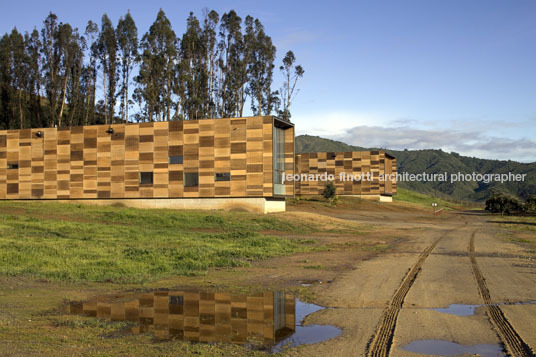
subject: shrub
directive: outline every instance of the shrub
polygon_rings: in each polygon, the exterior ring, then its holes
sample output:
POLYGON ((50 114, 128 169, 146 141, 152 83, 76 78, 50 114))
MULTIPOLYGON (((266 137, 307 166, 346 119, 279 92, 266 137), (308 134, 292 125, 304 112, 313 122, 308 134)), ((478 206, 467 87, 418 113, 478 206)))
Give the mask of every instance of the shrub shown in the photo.
POLYGON ((489 198, 486 200, 485 207, 486 210, 492 213, 501 213, 501 215, 505 214, 509 215, 513 213, 523 211, 524 208, 522 203, 518 198, 508 195, 503 192, 499 191, 493 191, 489 198))
POLYGON ((336 195, 336 187, 332 181, 331 181, 327 183, 322 193, 322 196, 327 200, 332 201, 336 195))
POLYGON ((536 213, 536 194, 534 194, 527 198, 527 199, 525 203, 525 208, 527 212, 536 213))

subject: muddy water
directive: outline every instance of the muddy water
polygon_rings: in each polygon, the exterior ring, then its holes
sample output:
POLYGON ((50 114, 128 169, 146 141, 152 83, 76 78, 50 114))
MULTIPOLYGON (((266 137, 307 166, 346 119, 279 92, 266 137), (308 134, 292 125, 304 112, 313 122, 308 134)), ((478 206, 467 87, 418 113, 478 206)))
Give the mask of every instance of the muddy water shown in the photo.
MULTIPOLYGON (((475 309, 487 305, 483 304, 472 305, 468 304, 452 304, 445 308, 435 308, 432 310, 444 313, 451 314, 458 316, 469 316, 475 314, 475 309)), ((536 300, 528 300, 530 301, 525 301, 509 303, 502 303, 494 304, 498 306, 514 305, 536 304, 536 300)))
POLYGON ((73 314, 120 321, 128 321, 134 324, 131 330, 133 334, 151 333, 158 339, 176 339, 199 342, 218 342, 242 344, 253 348, 276 352, 295 346, 320 342, 339 335, 342 331, 334 326, 322 325, 303 326, 303 321, 306 316, 324 308, 316 305, 304 303, 292 296, 283 292, 266 292, 253 295, 244 295, 195 291, 155 291, 146 293, 136 293, 111 297, 102 297, 89 301, 68 304, 68 313, 73 314))
POLYGON ((474 315, 475 313, 475 309, 484 305, 479 304, 479 305, 457 304, 452 304, 445 308, 436 308, 432 310, 448 314, 452 314, 458 316, 467 316, 474 315))
POLYGON ((284 349, 306 344, 311 344, 320 342, 339 336, 341 332, 339 328, 329 325, 310 325, 304 326, 303 323, 305 319, 308 315, 325 308, 317 305, 304 303, 297 299, 296 302, 296 327, 294 332, 287 337, 280 341, 274 346, 269 349, 273 352, 279 352, 284 349))
POLYGON ((443 356, 472 355, 476 355, 484 357, 492 357, 505 356, 502 347, 499 345, 487 344, 483 344, 468 346, 461 345, 453 342, 441 340, 417 340, 401 348, 407 351, 426 355, 443 356))

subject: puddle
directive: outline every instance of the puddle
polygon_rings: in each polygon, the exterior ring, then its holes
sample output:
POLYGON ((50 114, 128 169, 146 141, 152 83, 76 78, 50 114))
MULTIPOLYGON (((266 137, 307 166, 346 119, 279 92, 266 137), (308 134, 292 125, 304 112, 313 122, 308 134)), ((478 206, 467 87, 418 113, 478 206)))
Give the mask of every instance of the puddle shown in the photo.
MULTIPOLYGON (((458 316, 469 316, 475 314, 475 309, 479 307, 486 306, 485 304, 474 305, 466 304, 452 304, 445 308, 436 308, 432 309, 432 310, 444 313, 451 314, 458 316)), ((516 302, 512 302, 494 304, 497 306, 514 305, 536 304, 536 300, 531 300, 530 301, 516 302)))
POLYGON ((107 319, 114 321, 128 321, 136 324, 131 330, 132 334, 151 333, 158 339, 177 339, 195 342, 219 342, 240 344, 253 348, 274 352, 304 344, 317 343, 340 335, 341 329, 328 325, 317 325, 303 326, 303 321, 307 315, 325 308, 302 302, 291 295, 283 292, 266 292, 253 295, 246 295, 192 291, 156 291, 145 293, 135 293, 119 296, 98 298, 94 300, 69 304, 68 312, 72 314, 107 319))
POLYGON ((294 333, 279 342, 271 348, 271 352, 277 353, 286 348, 290 348, 304 344, 311 344, 320 342, 339 336, 341 332, 340 328, 330 325, 313 325, 303 326, 303 320, 310 314, 325 308, 323 307, 312 304, 308 304, 296 299, 296 327, 294 333))
POLYGON ((529 301, 515 302, 511 302, 501 303, 497 305, 519 305, 532 304, 536 304, 536 300, 531 300, 529 301))
POLYGON ((402 347, 402 349, 411 352, 428 355, 441 356, 452 356, 466 354, 476 354, 483 357, 490 357, 505 356, 502 348, 500 345, 490 344, 481 344, 470 346, 466 346, 453 342, 441 340, 416 340, 407 345, 402 347))
POLYGON ((306 287, 312 286, 314 284, 322 284, 322 281, 318 280, 302 280, 300 283, 301 286, 306 287))
POLYGON ((458 316, 467 316, 474 315, 475 313, 475 309, 485 305, 476 305, 456 304, 452 304, 445 308, 434 308, 433 310, 444 313, 448 314, 452 314, 458 316))

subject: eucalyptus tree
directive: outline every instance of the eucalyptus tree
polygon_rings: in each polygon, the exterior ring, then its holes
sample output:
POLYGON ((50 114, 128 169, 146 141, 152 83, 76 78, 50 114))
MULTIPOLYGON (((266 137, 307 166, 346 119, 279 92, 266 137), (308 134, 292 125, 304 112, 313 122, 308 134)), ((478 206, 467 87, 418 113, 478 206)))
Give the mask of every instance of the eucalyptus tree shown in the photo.
POLYGON ((96 86, 98 69, 99 43, 98 44, 99 36, 99 30, 98 25, 90 20, 87 25, 85 31, 85 37, 88 56, 87 64, 83 67, 82 82, 82 88, 84 88, 85 96, 85 112, 82 121, 82 125, 95 124, 95 118, 96 92, 96 86))
POLYGON ((140 44, 141 54, 139 73, 135 80, 138 86, 137 90, 135 94, 137 100, 143 99, 144 103, 144 114, 148 120, 170 120, 172 117, 171 112, 172 108, 176 106, 173 101, 173 94, 176 89, 176 68, 178 61, 178 40, 164 11, 160 10, 155 21, 151 26, 148 32, 144 35, 140 44))
POLYGON ((27 80, 26 91, 29 96, 29 102, 28 104, 30 127, 42 127, 46 125, 41 103, 41 62, 40 52, 41 44, 38 31, 34 29, 31 34, 25 33, 25 48, 27 64, 27 80))
POLYGON ((50 13, 44 21, 41 29, 22 35, 16 29, 0 38, 0 128, 17 128, 39 126, 83 125, 114 122, 116 102, 119 98, 119 113, 122 121, 166 120, 242 116, 248 100, 254 115, 270 115, 274 110, 289 120, 289 108, 298 91, 297 82, 303 75, 303 68, 295 63, 295 57, 291 51, 287 52, 280 69, 285 79, 280 91, 272 91, 274 64, 276 49, 260 21, 249 16, 242 19, 233 9, 220 17, 216 11, 205 9, 201 21, 192 13, 188 16, 186 31, 178 38, 164 12, 160 9, 154 22, 138 44, 138 32, 130 12, 120 18, 115 29, 107 15, 103 15, 100 27, 89 21, 83 35, 66 23, 61 23, 55 14, 50 13), (136 65, 140 68, 134 79, 135 87, 132 92, 130 81, 136 65), (130 114, 132 102, 137 103, 138 111, 130 114), (102 91, 97 90, 98 79, 102 84, 102 91))
POLYGON ((26 62, 26 56, 23 35, 18 32, 16 28, 14 28, 11 33, 9 38, 10 42, 11 70, 11 80, 10 85, 12 90, 16 96, 12 96, 11 104, 12 116, 12 120, 16 120, 17 124, 13 123, 10 126, 14 128, 17 127, 21 129, 24 127, 24 114, 26 107, 26 92, 25 92, 27 80, 26 62))
POLYGON ((253 20, 250 16, 246 20, 246 30, 247 42, 250 44, 252 57, 248 64, 248 85, 247 90, 251 97, 251 109, 254 115, 269 115, 272 110, 274 102, 274 96, 271 89, 273 78, 273 71, 276 52, 276 48, 273 44, 271 38, 267 36, 261 23, 258 19, 253 20))
POLYGON ((243 66, 244 42, 241 27, 242 19, 238 16, 234 10, 232 10, 222 15, 219 34, 220 36, 220 44, 219 42, 220 56, 219 64, 221 75, 219 92, 220 100, 219 106, 221 117, 239 116, 241 112, 241 104, 245 101, 245 97, 241 92, 245 83, 243 79, 243 66))
POLYGON ((120 111, 121 117, 123 121, 128 122, 129 118, 129 88, 130 76, 134 66, 138 53, 138 31, 130 12, 126 13, 125 18, 121 17, 118 23, 116 31, 118 44, 120 55, 121 77, 120 98, 121 98, 120 111))
POLYGON ((205 65, 207 81, 205 99, 206 97, 205 106, 205 111, 210 119, 216 117, 217 87, 217 74, 218 68, 217 63, 218 51, 216 30, 219 20, 219 16, 217 12, 213 10, 209 11, 204 9, 204 17, 202 35, 202 40, 205 57, 205 65))
POLYGON ((56 125, 61 126, 66 103, 67 87, 71 72, 73 63, 76 59, 77 46, 72 43, 78 41, 78 34, 69 24, 59 23, 56 15, 51 12, 44 22, 44 26, 41 31, 41 39, 42 67, 45 91, 48 102, 49 115, 48 118, 48 126, 56 125))
POLYGON ((67 122, 69 126, 78 125, 82 124, 81 119, 85 111, 85 100, 86 94, 84 93, 86 89, 81 82, 84 70, 84 56, 87 45, 85 38, 79 34, 77 30, 75 29, 68 44, 68 49, 67 51, 69 60, 67 64, 69 71, 69 75, 66 90, 65 97, 68 104, 68 109, 67 122))
POLYGON ((44 26, 41 31, 41 44, 42 74, 49 114, 48 119, 48 126, 62 126, 64 113, 68 94, 68 86, 70 82, 77 81, 80 71, 79 67, 83 56, 81 45, 82 40, 76 29, 73 30, 69 24, 59 23, 56 15, 51 12, 44 22, 44 26))
POLYGON ((44 21, 44 25, 41 31, 41 46, 42 60, 43 80, 45 93, 48 103, 48 121, 47 126, 52 126, 58 124, 58 115, 57 111, 58 103, 61 94, 62 82, 61 67, 64 50, 60 43, 59 37, 59 24, 56 14, 50 13, 44 21))
MULTIPOLYGON (((254 59, 253 58, 253 54, 254 38, 248 38, 248 32, 246 31, 244 35, 241 31, 235 46, 231 47, 232 68, 231 77, 233 81, 233 88, 236 92, 236 106, 237 110, 235 116, 242 117, 248 94, 247 92, 248 74, 248 67, 254 59)), ((249 15, 247 18, 251 18, 249 15)))
POLYGON ((208 79, 208 73, 205 50, 203 40, 201 27, 197 18, 191 13, 187 20, 187 28, 181 40, 180 45, 179 79, 181 90, 184 90, 183 114, 185 118, 192 119, 197 119, 208 116, 206 105, 210 99, 207 97, 208 79))
POLYGON ((10 121, 11 117, 10 113, 11 99, 11 88, 10 84, 11 80, 11 59, 10 52, 11 48, 10 43, 10 39, 8 34, 4 34, 0 39, 0 129, 8 129, 10 126, 10 121))
POLYGON ((290 113, 289 108, 298 91, 296 87, 299 78, 303 77, 304 71, 301 65, 295 65, 296 59, 294 54, 292 51, 288 51, 283 59, 283 64, 279 67, 283 75, 284 75, 285 81, 280 91, 280 94, 282 109, 279 114, 286 120, 290 120, 290 113))
MULTIPOLYGON (((61 23, 58 28, 57 37, 58 47, 61 48, 62 54, 60 64, 60 101, 57 116, 57 126, 63 126, 63 118, 68 100, 73 101, 77 95, 78 85, 76 84, 80 78, 81 66, 83 54, 83 46, 81 43, 82 40, 76 28, 74 31, 70 25, 61 23), (74 88, 68 88, 71 84, 74 88), (71 95, 71 98, 66 98, 71 95)), ((67 117, 69 125, 69 117, 67 117)), ((69 109, 74 111, 74 108, 69 109)))
POLYGON ((109 17, 105 14, 103 14, 101 22, 101 29, 98 42, 98 54, 100 63, 102 68, 103 78, 104 103, 105 115, 105 123, 113 123, 115 111, 117 76, 117 66, 118 62, 117 53, 117 40, 115 30, 109 17))

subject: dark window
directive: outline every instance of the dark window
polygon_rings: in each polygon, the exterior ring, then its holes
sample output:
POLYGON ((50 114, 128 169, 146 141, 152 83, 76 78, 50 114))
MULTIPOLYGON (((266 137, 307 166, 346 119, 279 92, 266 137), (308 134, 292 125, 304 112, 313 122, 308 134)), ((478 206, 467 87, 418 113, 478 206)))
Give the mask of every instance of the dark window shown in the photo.
POLYGON ((184 297, 182 296, 176 296, 170 295, 169 298, 169 313, 171 314, 178 315, 182 315, 184 312, 184 297))
POLYGON ((215 181, 230 181, 230 173, 226 172, 224 173, 215 173, 215 181))
POLYGON ((140 184, 145 185, 149 185, 153 184, 153 172, 140 172, 140 184))
POLYGON ((183 156, 169 156, 169 164, 183 164, 183 156))
POLYGON ((184 186, 187 187, 197 187, 198 185, 198 173, 184 173, 184 186))
POLYGON ((178 296, 170 295, 169 298, 169 304, 174 305, 183 305, 184 303, 184 297, 182 296, 178 296))
POLYGON ((18 163, 8 163, 7 168, 8 169, 18 169, 19 167, 18 163))

